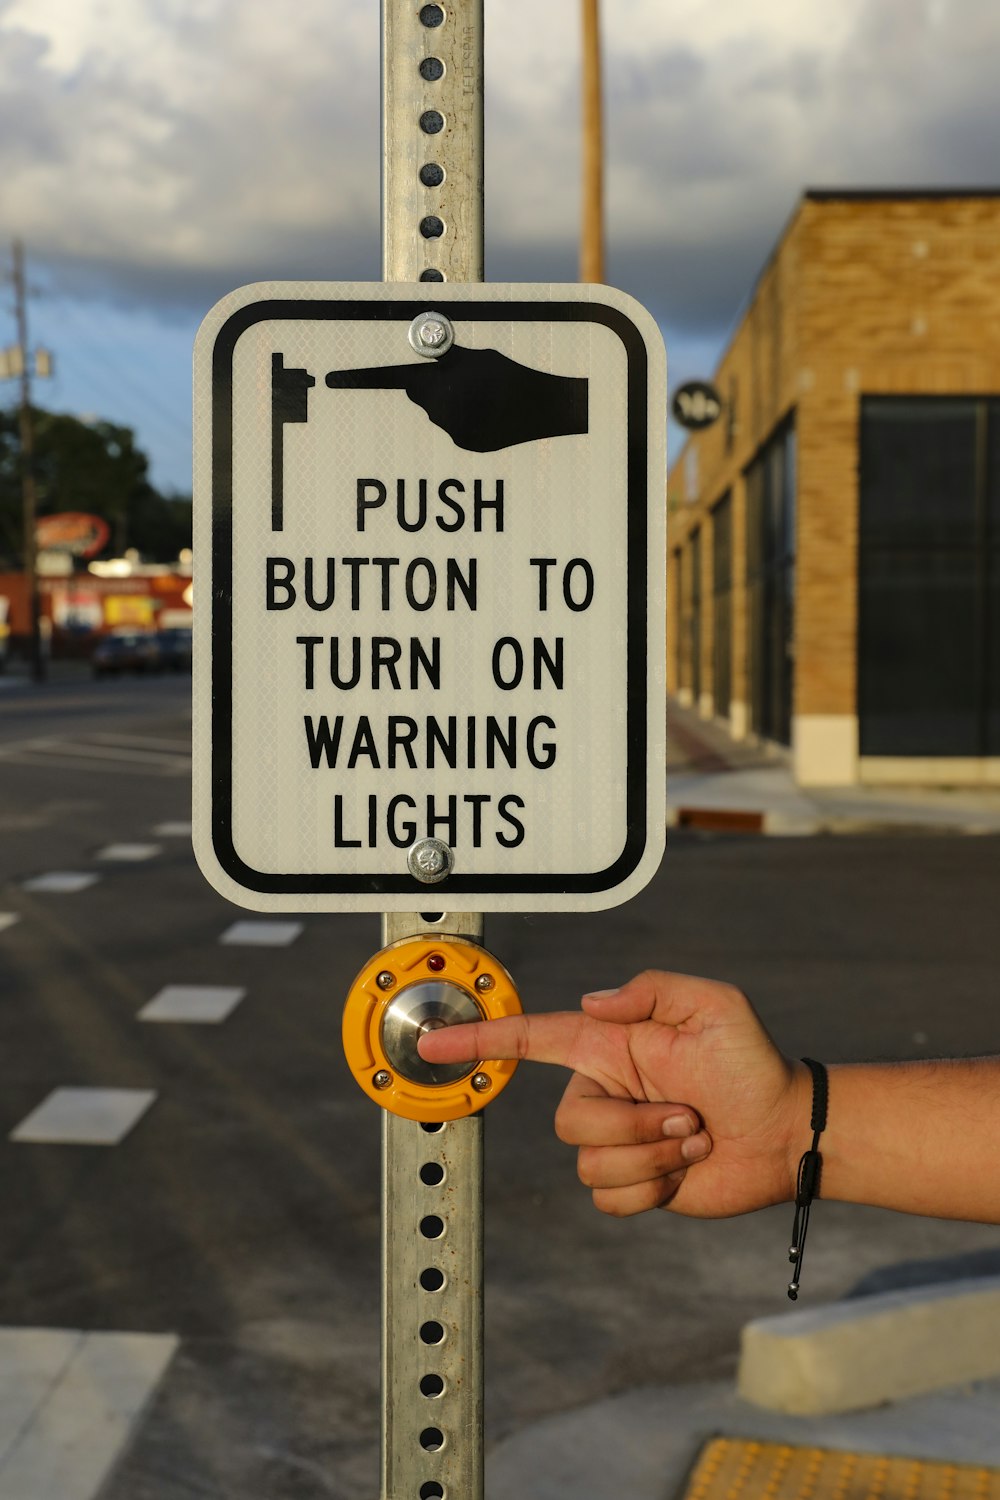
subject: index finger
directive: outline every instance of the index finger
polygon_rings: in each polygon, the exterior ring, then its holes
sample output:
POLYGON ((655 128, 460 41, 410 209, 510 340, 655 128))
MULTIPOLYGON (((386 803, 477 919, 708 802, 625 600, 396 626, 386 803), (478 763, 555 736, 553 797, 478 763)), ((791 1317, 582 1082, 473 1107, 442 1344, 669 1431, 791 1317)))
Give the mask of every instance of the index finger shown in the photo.
POLYGON ((578 1049, 584 1029, 602 1025, 577 1012, 552 1012, 533 1015, 519 1015, 487 1021, 451 1025, 423 1034, 418 1041, 418 1052, 425 1061, 435 1063, 477 1061, 490 1058, 505 1059, 525 1059, 570 1067, 574 1052, 578 1049))

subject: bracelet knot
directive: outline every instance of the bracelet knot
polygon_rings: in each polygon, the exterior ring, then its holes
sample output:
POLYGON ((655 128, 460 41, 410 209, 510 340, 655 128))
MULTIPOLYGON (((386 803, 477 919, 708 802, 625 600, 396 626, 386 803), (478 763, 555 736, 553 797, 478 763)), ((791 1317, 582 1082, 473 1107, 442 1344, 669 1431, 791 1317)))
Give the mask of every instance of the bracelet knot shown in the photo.
POLYGON ((811 1146, 801 1157, 798 1169, 791 1245, 789 1249, 789 1260, 795 1267, 792 1281, 788 1284, 787 1293, 790 1300, 797 1301, 806 1238, 812 1201, 819 1195, 822 1171, 822 1158, 819 1148, 819 1138, 827 1123, 828 1099, 828 1075, 825 1066, 813 1059, 802 1058, 812 1075, 813 1091, 812 1108, 810 1124, 813 1134, 811 1146))

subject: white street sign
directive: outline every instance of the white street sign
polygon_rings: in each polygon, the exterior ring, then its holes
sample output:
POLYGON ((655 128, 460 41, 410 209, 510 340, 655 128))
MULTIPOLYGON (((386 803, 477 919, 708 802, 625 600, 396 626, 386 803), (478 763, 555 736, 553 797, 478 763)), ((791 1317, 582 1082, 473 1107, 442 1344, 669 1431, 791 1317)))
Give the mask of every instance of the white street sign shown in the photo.
POLYGON ((665 375, 662 341, 651 316, 629 297, 601 285, 272 283, 245 287, 219 302, 202 324, 195 350, 195 851, 204 874, 230 901, 265 911, 588 910, 613 906, 640 891, 656 870, 664 845, 665 375), (449 846, 454 868, 440 884, 424 884, 409 871, 408 851, 427 837, 449 846))

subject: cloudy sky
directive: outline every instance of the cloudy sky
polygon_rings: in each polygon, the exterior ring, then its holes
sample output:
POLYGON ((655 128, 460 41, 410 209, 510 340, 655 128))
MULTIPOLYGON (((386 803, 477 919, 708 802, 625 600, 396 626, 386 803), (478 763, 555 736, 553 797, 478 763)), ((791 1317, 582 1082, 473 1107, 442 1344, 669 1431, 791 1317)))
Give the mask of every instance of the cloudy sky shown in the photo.
MULTIPOLYGON (((222 293, 247 281, 276 278, 378 279, 379 271, 379 0, 93 0, 0 0, 0 263, 14 235, 26 241, 32 272, 32 341, 55 349, 57 377, 38 389, 39 403, 134 425, 163 486, 190 487, 190 346, 199 318, 222 293)), ((805 186, 997 185, 1000 95, 995 78, 1000 16, 992 0, 602 0, 607 118, 609 279, 645 302, 665 330, 672 380, 710 374, 749 286, 805 186)), ((487 0, 487 275, 494 280, 573 280, 576 274, 579 207, 579 0, 487 0)), ((5 310, 0 345, 14 339, 13 320, 5 310)))

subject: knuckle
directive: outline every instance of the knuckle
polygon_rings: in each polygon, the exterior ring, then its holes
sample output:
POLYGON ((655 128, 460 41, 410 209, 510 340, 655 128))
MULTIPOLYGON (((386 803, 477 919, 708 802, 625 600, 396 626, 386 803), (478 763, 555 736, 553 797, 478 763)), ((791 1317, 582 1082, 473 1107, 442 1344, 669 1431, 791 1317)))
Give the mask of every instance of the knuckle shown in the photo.
POLYGON ((580 1182, 585 1186, 592 1189, 598 1186, 595 1157, 594 1151, 589 1148, 583 1148, 578 1152, 577 1163, 577 1171, 580 1182))
POLYGON ((643 984, 655 989, 659 988, 662 982, 664 976, 662 971, 649 967, 647 967, 638 974, 632 982, 643 984))
POLYGON ((660 1208, 665 1201, 674 1195, 679 1185, 663 1175, 643 1185, 642 1198, 642 1212, 660 1208))
POLYGON ((579 1142, 574 1125, 575 1114, 569 1105, 561 1104, 557 1109, 554 1121, 554 1128, 557 1138, 565 1144, 578 1146, 579 1142))
POLYGON ((592 1197, 595 1208, 606 1215, 617 1218, 628 1217, 635 1211, 628 1206, 628 1200, 619 1192, 613 1190, 599 1189, 593 1192, 592 1197))
POLYGON ((748 1006, 750 1002, 745 992, 736 985, 725 981, 720 981, 720 988, 723 992, 726 1001, 732 1008, 742 1008, 748 1006))

